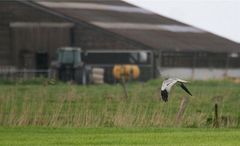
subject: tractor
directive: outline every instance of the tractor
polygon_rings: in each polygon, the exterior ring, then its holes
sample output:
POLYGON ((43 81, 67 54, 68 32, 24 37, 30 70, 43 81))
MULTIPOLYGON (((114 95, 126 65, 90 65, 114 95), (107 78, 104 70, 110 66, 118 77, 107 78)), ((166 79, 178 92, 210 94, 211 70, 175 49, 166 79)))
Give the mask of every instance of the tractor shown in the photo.
POLYGON ((57 50, 57 61, 52 62, 51 67, 52 65, 52 69, 54 76, 60 80, 65 81, 69 81, 74 82, 80 84, 86 84, 87 82, 87 70, 84 63, 82 61, 81 52, 82 52, 81 48, 67 47, 62 47, 57 50))

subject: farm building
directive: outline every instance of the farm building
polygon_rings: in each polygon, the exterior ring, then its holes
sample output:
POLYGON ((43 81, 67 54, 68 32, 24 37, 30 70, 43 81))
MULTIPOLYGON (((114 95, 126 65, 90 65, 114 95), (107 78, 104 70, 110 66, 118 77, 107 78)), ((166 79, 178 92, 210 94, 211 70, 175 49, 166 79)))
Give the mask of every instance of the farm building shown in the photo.
POLYGON ((134 62, 140 66, 141 72, 140 80, 145 80, 159 76, 175 76, 187 78, 204 79, 215 77, 220 78, 227 76, 240 77, 240 45, 227 39, 215 35, 200 29, 159 15, 149 11, 119 0, 110 1, 100 0, 93 0, 89 1, 83 0, 46 0, 36 1, 32 0, 24 1, 0 1, 0 64, 1 68, 29 69, 48 69, 52 61, 56 59, 56 50, 61 47, 68 46, 79 47, 86 51, 99 52, 98 57, 88 58, 88 63, 93 66, 98 66, 108 68, 113 67, 114 63, 133 63, 131 62, 122 62, 115 58, 101 53, 106 52, 148 52, 145 55, 146 59, 142 62, 134 62), (101 62, 96 58, 106 58, 101 62))

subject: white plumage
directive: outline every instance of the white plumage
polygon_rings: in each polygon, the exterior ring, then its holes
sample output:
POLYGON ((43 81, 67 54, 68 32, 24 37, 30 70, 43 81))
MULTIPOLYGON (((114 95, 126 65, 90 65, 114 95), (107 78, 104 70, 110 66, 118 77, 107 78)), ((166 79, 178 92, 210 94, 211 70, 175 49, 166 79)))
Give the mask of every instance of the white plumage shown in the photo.
POLYGON ((180 87, 184 90, 190 95, 192 95, 189 90, 188 90, 184 84, 185 83, 189 82, 181 79, 175 78, 174 79, 170 78, 168 79, 163 81, 161 89, 161 94, 162 98, 166 103, 168 100, 168 95, 171 89, 174 84, 179 83, 180 87))

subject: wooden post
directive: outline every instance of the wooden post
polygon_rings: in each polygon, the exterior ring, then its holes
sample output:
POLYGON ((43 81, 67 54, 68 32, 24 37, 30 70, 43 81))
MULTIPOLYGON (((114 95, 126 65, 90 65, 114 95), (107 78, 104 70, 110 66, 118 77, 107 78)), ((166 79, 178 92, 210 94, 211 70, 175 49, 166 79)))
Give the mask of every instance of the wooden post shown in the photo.
POLYGON ((178 112, 176 116, 176 123, 178 124, 180 122, 181 118, 185 111, 188 101, 188 97, 183 97, 180 104, 178 112))
POLYGON ((214 108, 214 116, 213 127, 215 128, 219 128, 219 124, 218 113, 218 105, 219 104, 215 103, 214 108))
POLYGON ((222 101, 223 103, 223 96, 215 96, 211 99, 213 99, 214 105, 214 112, 213 127, 215 128, 219 128, 220 124, 219 126, 219 118, 218 111, 219 103, 220 105, 222 101))
POLYGON ((126 100, 127 98, 128 100, 128 95, 126 86, 125 82, 125 78, 124 75, 121 75, 121 84, 123 88, 126 100))

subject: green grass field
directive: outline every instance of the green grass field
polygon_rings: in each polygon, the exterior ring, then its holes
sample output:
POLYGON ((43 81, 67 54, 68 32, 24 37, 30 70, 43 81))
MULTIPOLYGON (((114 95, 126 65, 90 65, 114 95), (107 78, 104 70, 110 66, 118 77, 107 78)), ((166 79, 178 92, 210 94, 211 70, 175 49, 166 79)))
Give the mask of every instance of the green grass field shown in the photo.
POLYGON ((217 146, 235 146, 240 145, 240 129, 194 129, 190 128, 186 129, 175 129, 167 128, 169 129, 146 128, 83 128, 37 128, 29 127, 27 128, 0 128, 0 146, 42 146, 56 146, 89 145, 112 146, 154 146, 217 146))
POLYGON ((54 85, 49 85, 44 82, 26 84, 22 83, 18 83, 6 85, 6 83, 0 85, 0 125, 5 126, 34 126, 57 127, 144 127, 185 127, 194 128, 198 127, 203 128, 212 127, 214 99, 215 96, 221 96, 219 99, 219 115, 220 127, 225 127, 236 128, 240 126, 240 85, 229 81, 195 81, 189 84, 188 86, 194 96, 190 98, 189 103, 180 123, 176 124, 175 119, 179 106, 181 97, 186 96, 185 92, 176 86, 172 92, 168 103, 161 102, 159 89, 161 85, 161 80, 153 80, 146 83, 133 83, 127 85, 129 93, 129 99, 125 99, 123 91, 120 85, 98 85, 82 86, 65 84, 61 83, 54 85))
POLYGON ((227 80, 219 81, 193 81, 188 86, 194 96, 190 97, 186 110, 181 119, 177 124, 176 120, 176 115, 181 101, 181 97, 186 96, 186 93, 176 86, 172 92, 168 103, 164 103, 160 98, 160 94, 159 89, 161 85, 161 80, 154 80, 144 83, 132 83, 127 85, 128 88, 129 98, 125 99, 122 87, 118 84, 114 85, 94 85, 84 86, 72 85, 65 83, 55 83, 44 80, 24 81, 13 82, 5 81, 0 81, 0 146, 26 146, 39 145, 43 146, 66 145, 106 145, 129 146, 135 145, 139 146, 143 145, 150 146, 164 145, 168 146, 235 146, 240 145, 240 84, 235 83, 227 80), (213 129, 213 117, 214 105, 217 101, 219 105, 219 119, 220 129, 213 129))

